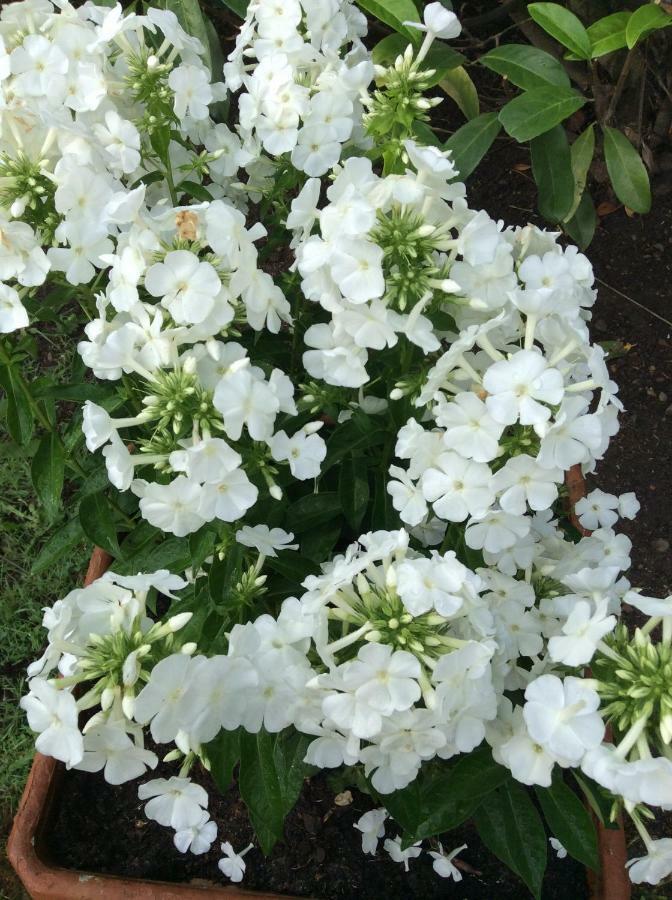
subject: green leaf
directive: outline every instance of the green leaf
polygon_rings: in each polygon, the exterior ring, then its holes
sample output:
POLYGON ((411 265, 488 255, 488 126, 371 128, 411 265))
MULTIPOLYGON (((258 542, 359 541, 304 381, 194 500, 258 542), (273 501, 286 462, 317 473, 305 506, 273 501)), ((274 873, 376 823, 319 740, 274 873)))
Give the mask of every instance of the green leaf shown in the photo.
POLYGON ((530 143, 532 170, 538 189, 538 207, 541 214, 550 222, 554 224, 563 220, 569 211, 573 202, 575 182, 572 171, 570 150, 565 129, 561 124, 533 139, 530 143))
POLYGON ((246 17, 249 0, 219 0, 220 4, 226 7, 238 15, 242 20, 246 17))
POLYGON ((191 565, 195 572, 199 570, 206 558, 212 555, 215 541, 215 533, 209 525, 205 525, 196 532, 189 535, 188 541, 191 560, 191 565))
POLYGON ((440 139, 429 125, 419 120, 414 120, 413 125, 413 132, 419 143, 428 146, 434 146, 438 148, 441 148, 442 143, 440 139))
POLYGON ((370 494, 366 459, 361 456, 349 455, 341 464, 339 476, 339 492, 341 508, 348 524, 354 529, 358 528, 366 511, 370 494))
POLYGON ((546 837, 542 821, 525 788, 511 780, 485 799, 475 813, 475 823, 480 836, 488 848, 514 872, 521 877, 537 900, 541 897, 541 886, 547 861, 546 837))
POLYGON ((340 536, 342 530, 341 519, 333 523, 327 523, 301 536, 300 545, 300 551, 302 556, 311 561, 320 565, 328 559, 340 536))
POLYGON ((591 58, 595 59, 623 48, 627 45, 626 36, 626 27, 631 15, 627 10, 603 17, 588 27, 587 32, 591 42, 591 58))
POLYGON ((223 560, 215 557, 208 574, 208 584, 210 596, 215 604, 226 606, 229 598, 231 586, 235 583, 240 572, 243 558, 243 549, 240 544, 236 543, 229 547, 223 560))
POLYGON ((406 21, 413 22, 421 22, 421 16, 412 0, 357 0, 359 6, 365 11, 404 36, 415 44, 420 43, 422 34, 419 30, 407 27, 402 24, 406 21))
POLYGON ((273 736, 263 729, 257 734, 241 733, 240 743, 241 755, 239 781, 241 795, 249 811, 251 820, 263 852, 268 855, 275 844, 283 835, 284 819, 296 803, 305 778, 313 769, 302 761, 312 737, 289 730, 273 736))
POLYGON ((608 126, 602 126, 604 137, 604 151, 607 168, 616 196, 627 207, 637 213, 647 213, 651 206, 651 194, 648 174, 641 157, 623 133, 616 129, 608 126))
POLYGON ((43 437, 33 458, 31 469, 32 480, 37 495, 43 505, 50 520, 54 519, 59 509, 61 496, 64 480, 65 460, 63 446, 59 439, 56 431, 53 431, 43 437))
POLYGON ((477 89, 464 67, 459 66, 447 72, 439 82, 439 86, 454 100, 467 119, 472 119, 479 115, 480 107, 477 89))
POLYGON ((188 194, 193 198, 203 202, 212 201, 214 198, 207 188, 193 181, 182 181, 175 187, 179 195, 180 192, 188 194))
POLYGON ((222 73, 217 73, 217 78, 213 71, 209 37, 204 16, 199 4, 198 0, 163 0, 166 9, 173 12, 186 32, 200 41, 203 46, 204 52, 202 58, 209 70, 213 80, 218 80, 222 73))
POLYGON ((551 833, 558 839, 572 856, 580 862, 595 871, 599 870, 600 863, 598 850, 596 830, 590 815, 581 801, 559 776, 553 782, 550 788, 535 787, 535 790, 551 833))
POLYGON ((571 89, 547 86, 533 89, 524 93, 510 101, 500 110, 499 120, 508 134, 520 143, 529 140, 549 130, 571 115, 585 104, 586 99, 571 89))
POLYGON ((168 153, 171 137, 170 125, 163 125, 150 132, 150 143, 161 162, 166 166, 169 160, 168 153))
POLYGON ((451 151, 451 156, 459 175, 460 179, 464 180, 474 171, 494 141, 502 128, 496 111, 479 115, 461 126, 444 145, 444 149, 451 151))
POLYGON ((210 766, 209 770, 221 793, 226 793, 231 787, 234 769, 240 759, 240 738, 242 729, 230 731, 222 729, 214 739, 206 744, 204 748, 210 766))
MULTIPOLYGON (((451 69, 461 65, 465 62, 465 56, 440 40, 435 40, 421 64, 421 70, 434 69, 439 71, 451 69)), ((399 55, 403 54, 408 44, 408 39, 396 32, 385 36, 372 50, 372 58, 374 63, 382 65, 393 63, 399 55)))
POLYGON ((547 52, 528 45, 514 44, 503 44, 480 58, 480 62, 488 68, 507 78, 511 83, 525 90, 529 90, 547 85, 570 88, 570 79, 562 64, 554 57, 547 52))
POLYGON ((341 512, 341 503, 339 494, 334 491, 307 495, 291 505, 287 513, 287 525, 292 532, 300 534, 318 527, 330 521, 341 512))
POLYGON ((35 389, 34 394, 35 398, 46 398, 81 403, 89 400, 99 403, 112 397, 116 391, 115 385, 109 382, 105 384, 100 383, 81 382, 81 383, 49 385, 44 385, 35 389))
POLYGON ((37 575, 45 571, 64 558, 73 548, 84 540, 85 536, 79 520, 76 516, 57 530, 42 548, 32 564, 30 571, 32 575, 37 575))
POLYGON ((658 5, 653 3, 649 3, 636 9, 631 15, 626 26, 626 41, 628 48, 632 48, 644 37, 656 30, 668 27, 672 22, 672 16, 658 5))
POLYGON ((484 747, 469 754, 462 755, 456 764, 432 764, 424 766, 417 777, 408 787, 384 796, 381 800, 392 816, 412 838, 412 841, 431 837, 456 827, 472 815, 484 798, 511 778, 508 770, 494 762, 490 748, 484 747))
POLYGON ((5 389, 7 404, 6 416, 7 428, 10 435, 14 441, 21 445, 27 444, 32 436, 34 425, 33 412, 28 399, 12 366, 0 366, 0 385, 5 389))
POLYGON ((617 829, 619 826, 617 822, 612 822, 610 816, 614 801, 613 796, 601 786, 583 774, 579 775, 576 770, 572 770, 572 776, 577 783, 584 794, 593 812, 602 826, 608 829, 617 829))
POLYGON ((530 3, 527 8, 532 19, 560 43, 582 59, 590 59, 591 53, 591 44, 587 31, 576 15, 564 7, 556 3, 530 3))
POLYGON ((576 139, 570 148, 572 173, 574 180, 574 195, 572 204, 564 220, 570 220, 575 213, 586 188, 588 174, 593 157, 595 144, 594 126, 592 122, 576 139))
POLYGON ((98 492, 83 498, 80 503, 79 510, 79 519, 84 533, 93 543, 114 556, 119 556, 120 552, 114 518, 107 496, 104 492, 98 492))
POLYGON ((571 238, 582 250, 586 249, 592 240, 597 226, 597 216, 594 204, 592 199, 588 192, 585 191, 573 216, 563 224, 563 228, 571 238))

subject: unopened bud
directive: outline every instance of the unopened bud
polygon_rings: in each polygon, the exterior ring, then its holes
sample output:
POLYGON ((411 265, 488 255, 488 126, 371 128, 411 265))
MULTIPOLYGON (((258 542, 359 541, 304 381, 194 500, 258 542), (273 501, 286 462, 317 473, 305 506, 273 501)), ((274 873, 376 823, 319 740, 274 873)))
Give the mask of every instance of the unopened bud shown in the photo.
POLYGON ((179 649, 182 654, 191 656, 196 652, 197 648, 197 644, 194 642, 187 642, 179 649))
POLYGON ((175 615, 168 619, 167 623, 168 627, 171 632, 177 632, 189 622, 193 615, 191 612, 186 612, 175 615))

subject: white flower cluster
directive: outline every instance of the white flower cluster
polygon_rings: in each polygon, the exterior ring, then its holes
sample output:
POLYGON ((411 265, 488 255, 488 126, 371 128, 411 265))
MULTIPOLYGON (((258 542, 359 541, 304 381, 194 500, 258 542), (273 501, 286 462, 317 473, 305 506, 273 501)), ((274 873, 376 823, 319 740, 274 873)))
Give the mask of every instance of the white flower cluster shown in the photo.
POLYGON ((323 176, 339 161, 344 143, 363 143, 361 95, 373 78, 373 66, 360 39, 366 32, 366 19, 350 0, 255 0, 248 5, 246 18, 237 38, 236 46, 224 67, 225 85, 234 93, 244 88, 238 99, 239 115, 237 130, 242 141, 243 152, 253 158, 258 158, 262 149, 273 156, 290 154, 292 167, 311 176, 323 176))
MULTIPOLYGON (((253 1, 220 85, 212 84, 198 44, 167 10, 123 15, 121 9, 26 0, 0 12, 0 332, 23 328, 45 278, 95 300, 79 355, 97 379, 116 383, 117 399, 84 404, 83 429, 89 451, 102 450, 111 484, 138 497, 140 513, 152 526, 181 538, 212 522, 214 552, 187 574, 194 596, 233 546, 244 561, 231 577, 220 644, 214 648, 178 638, 190 611, 153 623, 147 613, 147 592, 155 589, 170 598, 188 582, 165 571, 135 576, 108 575, 45 611, 49 648, 31 670, 30 694, 22 701, 40 750, 116 783, 139 776, 158 761, 142 744, 145 726, 156 743, 176 743, 168 758, 184 760, 178 776, 140 786, 149 816, 175 829, 178 848, 204 853, 216 837, 205 793, 185 775, 222 729, 279 732, 290 727, 312 737, 305 760, 321 768, 359 765, 381 795, 407 787, 427 760, 451 758, 488 742, 497 761, 522 783, 549 786, 554 766, 577 767, 626 803, 652 856, 631 868, 635 880, 672 870, 669 851, 650 842, 637 804, 672 806, 671 601, 640 597, 621 574, 630 564, 631 541, 613 530, 619 517, 637 513, 636 499, 594 491, 574 510, 589 533, 576 540, 559 514, 568 470, 593 471, 616 431, 620 403, 601 347, 590 343, 587 325, 595 295, 591 265, 582 254, 535 227, 510 228, 469 207, 449 154, 423 145, 392 118, 390 96, 413 122, 433 105, 422 97, 422 61, 435 37, 459 34, 457 19, 437 3, 426 6, 422 49, 375 71, 361 41, 365 21, 349 0, 253 1), (391 439, 375 461, 399 520, 320 557, 320 574, 294 576, 275 604, 262 602, 278 555, 298 547, 265 502, 282 511, 298 482, 308 482, 299 502, 320 496, 331 449, 356 412, 358 421, 377 414, 391 439), (652 618, 633 638, 616 622, 624 599, 652 618), (230 128, 210 115, 226 90, 237 92, 238 121, 230 128), (78 712, 100 706, 80 732, 78 712), (604 743, 605 720, 615 728, 618 743, 604 743), (87 692, 76 699, 72 688, 88 682, 87 692), (386 152, 371 159, 378 139, 386 152)), ((234 881, 243 877, 243 856, 224 843, 220 869, 234 881)), ((387 852, 404 864, 421 852, 389 839, 387 852)), ((458 871, 440 848, 437 873, 458 871)), ((373 819, 360 828, 371 841, 383 823, 373 819)))

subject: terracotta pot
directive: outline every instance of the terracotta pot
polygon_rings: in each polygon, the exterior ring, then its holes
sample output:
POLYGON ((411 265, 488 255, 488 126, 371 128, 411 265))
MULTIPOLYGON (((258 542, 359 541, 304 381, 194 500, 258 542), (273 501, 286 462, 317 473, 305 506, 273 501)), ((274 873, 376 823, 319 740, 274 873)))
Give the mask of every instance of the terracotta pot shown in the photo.
MULTIPOLYGON (((43 854, 43 835, 48 831, 58 790, 63 774, 63 764, 37 753, 35 757, 7 845, 7 857, 33 900, 177 900, 201 900, 204 896, 256 900, 293 900, 287 896, 270 893, 257 893, 238 888, 213 885, 178 884, 118 877, 65 869, 51 863, 43 854)), ((624 868, 627 857, 624 831, 621 822, 618 829, 606 829, 597 822, 601 869, 599 873, 588 872, 592 900, 631 900, 630 881, 624 868)), ((583 532, 573 513, 573 506, 585 493, 585 485, 579 466, 575 466, 566 476, 572 521, 583 532)), ((95 548, 85 578, 85 586, 101 576, 110 565, 111 557, 99 548, 95 548)))

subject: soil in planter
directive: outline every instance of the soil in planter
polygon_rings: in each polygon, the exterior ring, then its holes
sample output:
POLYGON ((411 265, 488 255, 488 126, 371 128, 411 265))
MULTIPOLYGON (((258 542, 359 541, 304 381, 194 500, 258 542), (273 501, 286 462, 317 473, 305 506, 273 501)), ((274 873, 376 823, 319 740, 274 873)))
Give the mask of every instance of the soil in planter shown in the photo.
MULTIPOLYGON (((369 798, 353 790, 351 805, 338 806, 326 775, 318 775, 306 783, 297 804, 286 820, 285 838, 266 859, 256 845, 246 856, 247 871, 241 887, 329 900, 407 900, 412 897, 424 900, 492 900, 522 900, 530 896, 524 885, 481 844, 474 828, 468 824, 444 837, 446 851, 465 843, 469 846, 458 858, 464 879, 458 884, 434 874, 428 854, 410 861, 408 874, 382 851, 374 858, 361 853, 361 835, 352 825, 372 805, 369 798)), ((235 787, 221 796, 205 771, 196 779, 209 791, 211 816, 218 823, 218 839, 206 855, 179 854, 172 842, 172 831, 146 819, 135 782, 117 787, 106 784, 100 775, 71 771, 65 775, 60 802, 44 849, 58 865, 92 872, 185 883, 203 882, 230 883, 217 870, 221 841, 229 840, 237 851, 255 840, 247 812, 235 787)), ((572 859, 557 860, 549 846, 549 864, 543 890, 543 900, 586 900, 588 893, 584 868, 572 859)), ((154 774, 160 777, 174 774, 172 767, 160 765, 154 774)), ((397 833, 391 824, 387 836, 397 833)))

